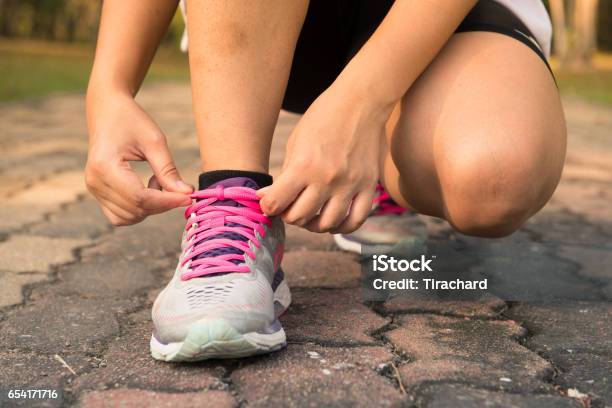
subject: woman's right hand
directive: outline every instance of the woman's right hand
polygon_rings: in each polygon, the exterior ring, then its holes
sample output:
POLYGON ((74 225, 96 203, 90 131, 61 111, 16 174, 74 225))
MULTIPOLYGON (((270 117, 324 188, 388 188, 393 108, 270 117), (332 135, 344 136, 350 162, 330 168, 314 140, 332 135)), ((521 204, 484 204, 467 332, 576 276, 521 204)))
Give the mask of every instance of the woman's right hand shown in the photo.
POLYGON ((138 223, 150 215, 164 212, 173 208, 190 205, 191 201, 189 194, 193 192, 193 187, 182 181, 172 158, 163 132, 129 94, 100 94, 90 90, 87 97, 87 111, 89 135, 89 147, 85 175, 87 187, 100 203, 103 212, 113 225, 128 225, 138 223), (129 161, 148 161, 154 173, 146 188, 131 166, 129 161))

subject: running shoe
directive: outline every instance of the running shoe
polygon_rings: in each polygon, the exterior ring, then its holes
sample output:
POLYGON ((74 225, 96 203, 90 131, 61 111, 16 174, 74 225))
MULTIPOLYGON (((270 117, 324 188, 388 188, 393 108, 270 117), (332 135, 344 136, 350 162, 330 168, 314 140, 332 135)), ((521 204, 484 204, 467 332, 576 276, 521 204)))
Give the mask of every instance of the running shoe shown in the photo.
POLYGON ((196 361, 214 358, 235 358, 271 352, 286 346, 286 336, 278 318, 290 305, 291 295, 280 265, 283 253, 285 236, 284 225, 278 217, 268 217, 263 214, 256 194, 257 184, 249 178, 236 177, 223 180, 193 194, 192 198, 196 200, 184 213, 187 221, 182 240, 182 252, 173 278, 158 296, 153 306, 152 317, 155 327, 150 343, 151 354, 156 359, 166 361, 196 361))
POLYGON ((347 234, 334 234, 334 238, 335 242, 341 249, 352 252, 359 253, 363 253, 363 246, 369 245, 375 248, 393 246, 407 237, 409 237, 414 230, 414 221, 407 209, 400 206, 393 200, 383 186, 379 183, 376 188, 376 193, 374 198, 372 211, 362 226, 354 232, 347 234))

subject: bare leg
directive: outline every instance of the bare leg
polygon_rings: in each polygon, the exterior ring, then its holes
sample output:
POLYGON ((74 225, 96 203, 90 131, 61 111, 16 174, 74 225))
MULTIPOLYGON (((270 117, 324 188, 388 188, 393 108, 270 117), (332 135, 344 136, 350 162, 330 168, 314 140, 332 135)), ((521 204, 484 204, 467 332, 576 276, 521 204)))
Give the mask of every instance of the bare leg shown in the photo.
POLYGON ((422 213, 447 219, 456 229, 467 234, 492 237, 509 234, 519 227, 548 201, 559 180, 565 156, 566 132, 564 117, 557 90, 548 70, 534 52, 516 40, 499 34, 483 32, 455 34, 439 55, 406 94, 390 121, 387 144, 390 148, 383 159, 385 171, 384 182, 391 195, 399 202, 422 213))
POLYGON ((226 0, 190 0, 187 5, 188 26, 190 45, 189 55, 195 116, 204 171, 224 169, 243 170, 267 172, 271 140, 280 109, 288 78, 295 46, 307 11, 308 0, 301 0, 288 2, 281 0, 254 1, 226 0))

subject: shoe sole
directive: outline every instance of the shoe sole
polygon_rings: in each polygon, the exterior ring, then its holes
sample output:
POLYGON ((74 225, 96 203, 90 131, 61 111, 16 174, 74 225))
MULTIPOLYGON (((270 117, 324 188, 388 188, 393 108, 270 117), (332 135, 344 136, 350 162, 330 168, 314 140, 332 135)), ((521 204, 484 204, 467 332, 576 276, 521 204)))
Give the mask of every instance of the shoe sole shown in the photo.
MULTIPOLYGON (((278 322, 279 329, 272 333, 267 334, 255 332, 241 334, 225 320, 212 318, 199 321, 192 325, 184 341, 165 344, 161 343, 152 334, 150 342, 151 355, 155 359, 168 362, 195 361, 214 359, 239 358, 268 353, 279 350, 286 346, 286 334, 278 322)), ((283 280, 274 291, 274 299, 276 318, 285 312, 291 303, 291 295, 287 283, 283 280)))
POLYGON ((360 254, 362 253, 362 244, 345 238, 342 234, 333 234, 334 241, 339 248, 343 250, 360 254))

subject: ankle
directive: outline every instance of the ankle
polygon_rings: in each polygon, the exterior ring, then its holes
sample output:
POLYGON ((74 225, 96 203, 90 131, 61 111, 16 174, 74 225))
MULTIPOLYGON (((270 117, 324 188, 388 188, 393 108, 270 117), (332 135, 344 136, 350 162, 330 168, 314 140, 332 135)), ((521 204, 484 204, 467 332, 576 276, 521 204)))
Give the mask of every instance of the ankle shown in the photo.
POLYGON ((237 158, 220 161, 203 159, 201 168, 203 172, 207 172, 225 170, 230 169, 238 171, 248 171, 268 174, 269 168, 269 164, 267 161, 253 160, 241 160, 237 158))
POLYGON ((272 177, 266 172, 242 170, 230 169, 225 168, 211 171, 206 171, 199 176, 199 190, 207 189, 220 183, 226 184, 225 180, 233 179, 229 185, 236 186, 245 186, 257 189, 272 185, 272 177))

